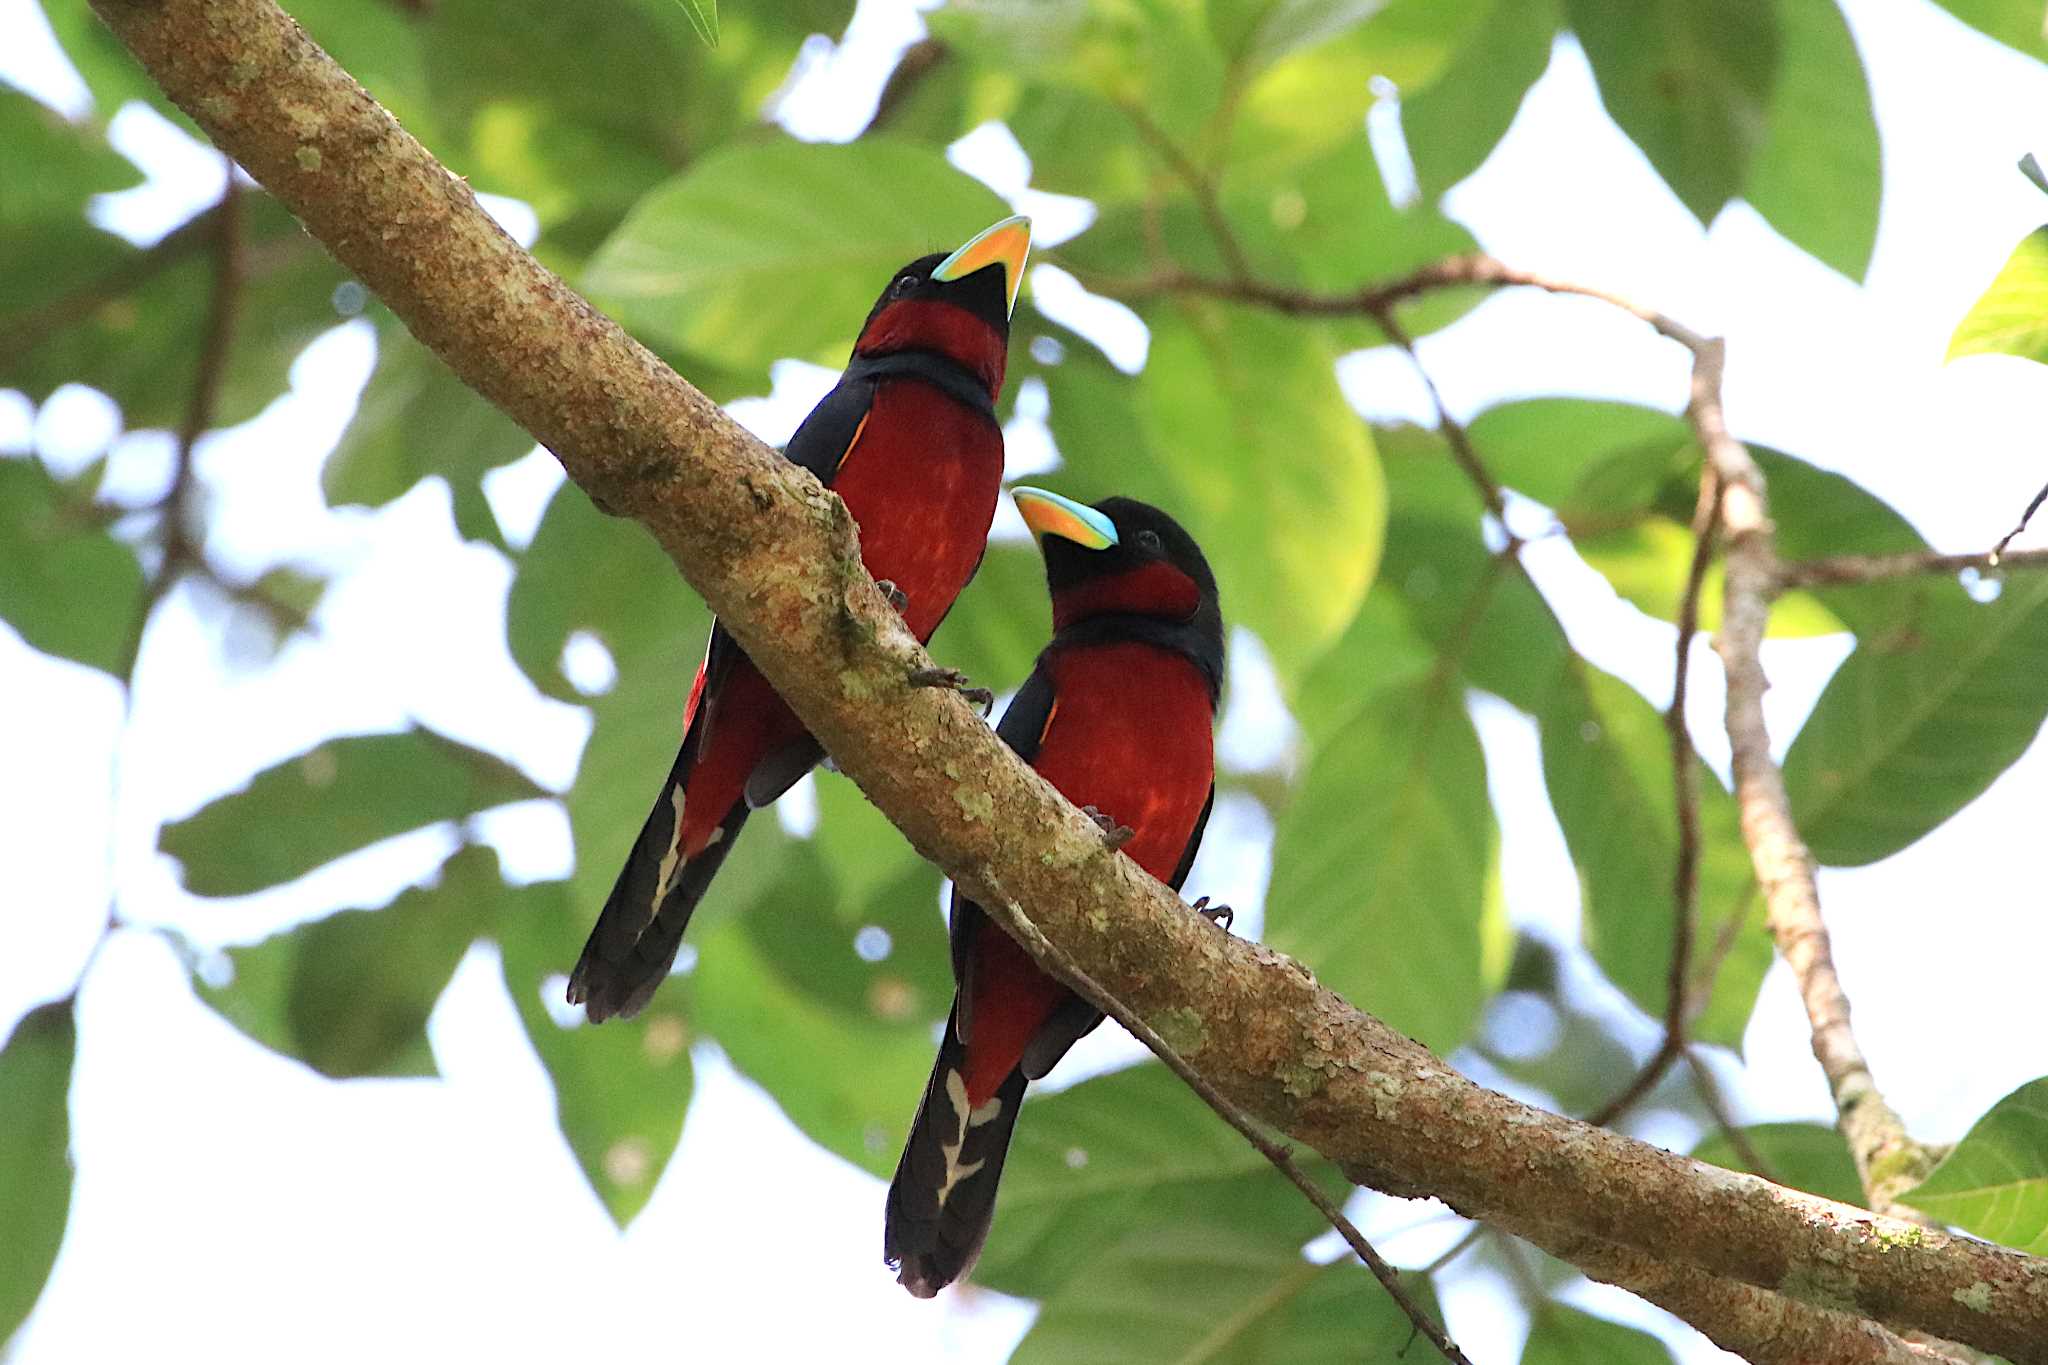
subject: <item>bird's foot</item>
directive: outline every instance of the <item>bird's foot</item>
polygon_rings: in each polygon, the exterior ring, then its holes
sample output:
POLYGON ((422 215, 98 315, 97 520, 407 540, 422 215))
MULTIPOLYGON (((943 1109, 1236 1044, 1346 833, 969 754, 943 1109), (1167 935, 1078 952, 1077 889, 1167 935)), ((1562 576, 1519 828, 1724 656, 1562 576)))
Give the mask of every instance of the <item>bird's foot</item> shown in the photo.
POLYGON ((906 681, 910 687, 942 688, 954 691, 976 707, 985 719, 993 708, 995 698, 992 690, 973 685, 969 677, 957 669, 938 667, 913 669, 906 681))
POLYGON ((1082 812, 1091 818, 1101 831, 1107 847, 1112 851, 1120 849, 1134 837, 1135 830, 1118 822, 1092 805, 1082 806, 1082 812))
POLYGON ((1234 923, 1234 911, 1232 907, 1223 903, 1211 904, 1208 896, 1204 895, 1196 900, 1190 908, 1196 913, 1227 933, 1234 923))
POLYGON ((900 614, 907 609, 909 602, 908 595, 888 579, 877 580, 877 587, 888 601, 892 608, 900 614))

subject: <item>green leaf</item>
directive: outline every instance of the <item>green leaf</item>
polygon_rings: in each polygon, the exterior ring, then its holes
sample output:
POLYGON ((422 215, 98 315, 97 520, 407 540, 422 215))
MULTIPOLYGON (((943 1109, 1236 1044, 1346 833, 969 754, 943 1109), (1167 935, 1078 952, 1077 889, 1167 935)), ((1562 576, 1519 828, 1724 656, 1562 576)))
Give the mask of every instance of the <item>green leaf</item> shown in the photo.
POLYGON ((978 0, 974 4, 946 6, 927 19, 933 34, 980 65, 1019 79, 1084 91, 1116 107, 1135 110, 1162 135, 1193 155, 1215 130, 1210 126, 1227 84, 1226 61, 1203 20, 1200 7, 1171 0, 1125 0, 1109 5, 1072 0, 978 0))
MULTIPOLYGON (((1617 590, 1651 615, 1673 620, 1691 554, 1690 523, 1697 497, 1700 454, 1687 425, 1678 417, 1629 404, 1571 399, 1543 399, 1502 405, 1482 413, 1471 426, 1472 439, 1502 483, 1553 508, 1587 562, 1607 573, 1617 590)), ((1790 561, 1842 553, 1885 554, 1925 550, 1925 542, 1901 514, 1849 479, 1764 447, 1750 447, 1767 479, 1779 553, 1790 561)), ((1889 633, 1927 611, 1960 608, 1969 601, 1955 580, 1913 576, 1885 582, 1822 588, 1781 598, 1773 613, 1772 636, 1824 633, 1836 621, 1861 634, 1889 633)), ((1718 590, 1702 594, 1702 626, 1710 630, 1719 620, 1718 590)), ((1717 563, 1708 584, 1719 584, 1717 563)))
POLYGON ((573 274, 643 194, 708 150, 762 128, 763 114, 789 77, 800 46, 812 32, 840 33, 853 11, 852 0, 808 0, 729 7, 717 14, 717 46, 707 45, 679 0, 592 0, 570 7, 539 0, 442 0, 422 25, 427 75, 437 116, 468 148, 462 164, 480 188, 517 197, 533 207, 543 227, 537 250, 552 266, 573 274))
MULTIPOLYGON (((1314 1212, 1291 1190, 1274 1181, 1230 1187, 1172 1224, 1128 1231, 1113 1248, 1088 1260, 1050 1297, 1011 1360, 1026 1365, 1082 1360, 1110 1365, 1176 1365, 1191 1361, 1254 1365, 1304 1365, 1335 1360, 1394 1360, 1413 1343, 1413 1326, 1364 1268, 1348 1258, 1323 1265, 1306 1259, 1299 1250, 1307 1220, 1289 1216, 1291 1203, 1312 1220, 1314 1212)), ((1434 1296, 1420 1278, 1407 1286, 1420 1307, 1436 1314, 1434 1296)))
POLYGON ((1522 1365, 1587 1365, 1591 1361, 1604 1365, 1669 1365, 1674 1357, 1659 1339, 1636 1328, 1601 1319, 1555 1300, 1545 1300, 1532 1317, 1531 1330, 1521 1357, 1522 1365))
POLYGON ((1208 6, 1209 32, 1226 58, 1240 70, 1259 70, 1294 53, 1320 45, 1349 31, 1385 7, 1383 0, 1216 0, 1208 6))
POLYGON ((1051 633, 1049 602, 1043 560, 1035 548, 1028 544, 991 542, 981 565, 936 636, 932 646, 937 659, 968 674, 975 681, 999 692, 1021 684, 1051 633))
POLYGON ((1432 201, 1477 169, 1509 129, 1527 91, 1547 68, 1560 17, 1552 0, 1499 0, 1469 40, 1456 53, 1443 75, 1413 94, 1404 93, 1401 106, 1402 124, 1422 195, 1432 201))
MULTIPOLYGON (((996 1225, 974 1276, 977 1281, 1011 1294, 1044 1298, 1133 1229, 1175 1226, 1230 1192, 1261 1186, 1254 1200, 1270 1199, 1284 1217, 1286 1199, 1301 1203, 1258 1152, 1219 1119, 1171 1071, 1149 1062, 1086 1080, 1062 1092, 1030 1098, 1019 1119, 1002 1177, 996 1225)), ((1286 1228, 1294 1250, 1314 1232, 1312 1216, 1286 1228)))
POLYGON ((143 574, 133 550, 110 536, 104 526, 112 511, 93 503, 89 489, 59 484, 38 461, 28 458, 0 458, 0 615, 31 647, 113 673, 123 666, 144 590, 143 574))
MULTIPOLYGON (((1476 249, 1470 233, 1427 202, 1398 208, 1389 196, 1369 140, 1353 118, 1337 138, 1318 141, 1310 154, 1265 155, 1271 139, 1249 127, 1240 134, 1240 145, 1262 149, 1227 167, 1220 207, 1255 276, 1274 284, 1317 292, 1353 291, 1363 282, 1394 277, 1445 256, 1476 249)), ((1152 267, 1159 243, 1183 268, 1216 278, 1232 273, 1203 211, 1183 182, 1103 205, 1095 223, 1081 236, 1059 248, 1057 259, 1084 274, 1118 278, 1141 276, 1152 267)), ((1404 324, 1417 336, 1441 328, 1470 310, 1484 296, 1473 288, 1438 291, 1404 312, 1404 324)), ((1337 352, 1382 343, 1386 337, 1369 318, 1326 318, 1315 328, 1337 352)), ((1165 308, 1141 309, 1149 325, 1165 308)), ((1301 320, 1280 321, 1298 332, 1307 328, 1301 320)))
POLYGON ((1291 708, 1313 752, 1338 733, 1356 714, 1365 698, 1392 687, 1412 685, 1422 681, 1435 665, 1435 652, 1412 625, 1396 592, 1382 583, 1364 602, 1343 635, 1315 662, 1296 691, 1291 708))
POLYGON ((1422 685, 1376 693, 1320 750, 1276 829, 1265 936, 1273 947, 1300 957, 1333 989, 1434 1049, 1447 1052, 1468 1037, 1490 988, 1488 957, 1505 958, 1505 931, 1492 882, 1498 839, 1487 794, 1484 761, 1459 688, 1422 685), (1389 971, 1388 944, 1427 970, 1389 971))
POLYGON ((2008 354, 2048 364, 2048 227, 2042 227, 2022 239, 1984 293, 1978 299, 1953 333, 1947 354, 1949 359, 1978 354, 2008 354))
MULTIPOLYGON (((1920 552, 1929 546, 1902 514, 1849 478, 1754 443, 1749 447, 1766 479, 1778 550, 1786 560, 1814 559, 1837 554, 1884 554, 1920 552)), ((1924 618, 1966 616, 1974 604, 1955 577, 1910 576, 1886 582, 1813 589, 1811 597, 1865 641, 1894 641, 1924 618)), ((1681 495, 1688 508, 1696 497, 1696 468, 1691 486, 1681 495)))
POLYGON ((532 437, 493 405, 469 388, 404 328, 393 323, 379 334, 377 363, 354 414, 323 468, 322 487, 329 505, 385 506, 431 474, 443 477, 451 489, 456 527, 465 538, 502 546, 502 535, 480 484, 484 473, 521 457, 535 445, 532 437))
POLYGON ((1334 352, 1321 330, 1234 306, 1192 304, 1148 313, 1152 334, 1149 362, 1136 379, 1116 373, 1089 353, 1075 353, 1047 373, 1051 427, 1075 492, 1113 489, 1169 507, 1204 547, 1220 581, 1229 585, 1222 605, 1227 619, 1257 631, 1288 682, 1349 623, 1377 567, 1385 511, 1381 474, 1368 431, 1346 404, 1333 376, 1334 352))
POLYGON ((1924 1182, 1902 1196, 1903 1201, 1943 1222, 1955 1224, 1974 1234, 2037 1256, 2048 1252, 2048 1077, 2026 1083, 1996 1103, 1924 1182))
MULTIPOLYGON (((0 313, 50 308, 56 316, 31 347, 0 356, 0 386, 19 387, 37 402, 64 383, 85 382, 117 398, 128 428, 176 427, 187 418, 203 331, 208 326, 216 267, 214 217, 203 214, 149 248, 136 248, 69 218, 37 238, 31 258, 56 262, 51 269, 0 275, 0 313)), ((271 197, 251 189, 240 197, 240 229, 248 270, 239 293, 228 360, 212 415, 216 428, 247 421, 288 389, 290 365, 308 343, 343 319, 335 304, 336 290, 348 277, 271 197)))
POLYGON ((1447 70, 1461 49, 1495 18, 1490 0, 1389 0, 1363 27, 1352 34, 1348 41, 1366 49, 1372 57, 1372 73, 1389 79, 1405 94, 1423 89, 1447 70))
POLYGON ((557 1123, 594 1193, 621 1227, 630 1222, 648 1201, 679 1140, 693 1089, 692 1026, 684 990, 668 987, 638 1017, 592 1026, 579 1017, 563 1024, 565 974, 580 952, 596 907, 574 905, 561 882, 508 891, 502 898, 496 927, 505 984, 554 1090, 557 1123))
POLYGON ((1777 11, 1783 46, 1766 135, 1752 167, 1743 195, 1781 234, 1854 281, 1864 279, 1876 238, 1882 182, 1880 141, 1871 106, 1868 83, 1853 38, 1835 0, 1778 0, 1777 11))
POLYGON ((645 197, 592 261, 585 281, 630 327, 733 368, 764 368, 775 358, 791 356, 838 364, 891 272, 924 253, 956 244, 1007 212, 995 194, 951 166, 937 149, 880 141, 842 145, 763 142, 720 149, 645 197))
MULTIPOLYGON (((510 590, 507 611, 508 644, 514 659, 544 694, 590 706, 595 724, 566 797, 576 858, 568 896, 581 913, 594 919, 665 781, 680 740, 683 713, 710 627, 710 614, 643 527, 599 513, 580 489, 565 483, 551 501, 510 590), (584 697, 559 669, 565 645, 577 632, 587 632, 606 648, 617 670, 615 685, 601 696, 584 697)), ((744 904, 756 873, 769 867, 782 838, 772 817, 753 819, 700 910, 699 922, 729 904, 744 904)))
MULTIPOLYGON (((756 948, 744 924, 725 916, 691 933, 701 953, 691 979, 693 1020, 725 1050, 736 1068, 770 1092, 789 1119, 814 1142, 874 1175, 886 1178, 894 1169, 937 1050, 928 1019, 914 1018, 888 1022, 861 1019, 813 997, 786 974, 792 964, 756 948)), ((805 859, 791 874, 773 883, 746 912, 770 916, 798 898, 830 899, 832 883, 822 865, 805 859)))
MULTIPOLYGON (((1667 1006, 1678 838, 1669 738, 1659 714, 1628 686, 1589 665, 1576 663, 1539 718, 1546 786, 1579 874, 1584 904, 1586 941, 1602 971, 1644 1011, 1661 1019, 1667 1006)), ((1701 833, 1692 987, 1711 979, 1714 988, 1692 1028, 1694 1037, 1733 1046, 1739 1043, 1773 953, 1752 888, 1752 869, 1733 800, 1702 763, 1696 769, 1701 833), (1715 970, 1716 946, 1731 931, 1732 945, 1715 970)))
POLYGON ((2044 171, 2035 155, 2030 152, 2022 156, 2018 164, 2018 168, 2023 176, 2038 189, 2048 194, 2048 173, 2044 171))
POLYGON ((0 1208, 7 1209, 7 1234, 0 1239, 0 1349, 4 1347, 35 1306, 63 1239, 73 1187, 68 1104, 76 1038, 70 999, 33 1008, 21 1020, 0 1050, 0 1135, 0 1208))
POLYGON ((939 908, 940 878, 846 779, 829 777, 820 781, 821 817, 819 838, 787 849, 778 863, 777 894, 742 918, 748 937, 763 961, 773 963, 787 985, 817 1003, 863 1024, 935 1024, 949 1009, 954 987, 948 944, 939 908), (856 948, 857 934, 877 929, 887 934, 887 954, 872 958, 856 948))
POLYGON ((1453 655, 1469 682, 1534 715, 1543 711, 1572 654, 1558 622, 1526 576, 1488 550, 1480 538, 1478 499, 1438 436, 1412 427, 1380 428, 1375 435, 1383 457, 1391 503, 1381 587, 1393 592, 1413 631, 1429 645, 1434 656, 1453 655))
POLYGON ((2038 58, 2048 58, 2048 23, 2044 23, 2043 7, 2035 0, 1937 0, 1941 5, 1958 19, 2010 47, 2038 58))
POLYGON ((288 882, 334 859, 387 838, 508 803, 548 794, 503 760, 419 727, 402 733, 338 738, 264 771, 243 788, 162 829, 160 847, 183 863, 187 889, 201 896, 243 895, 288 882))
POLYGON ((227 954, 235 974, 226 986, 199 985, 200 996, 250 1037, 333 1078, 433 1075, 434 1065, 424 1030, 432 1009, 471 942, 486 928, 499 896, 505 894, 495 854, 479 846, 461 850, 444 865, 434 885, 408 890, 382 910, 349 909, 227 954))
POLYGON ((1765 140, 1781 41, 1771 0, 1564 0, 1568 19, 1590 61, 1607 111, 1649 159, 1670 188, 1703 225, 1711 222, 1725 202, 1744 191, 1753 157, 1765 140))
MULTIPOLYGON (((1501 404, 1484 410, 1469 424, 1468 433, 1496 478, 1504 485, 1556 510, 1570 505, 1594 469, 1618 453, 1640 449, 1676 450, 1692 443, 1691 430, 1681 418, 1661 411, 1624 402, 1563 398, 1546 398, 1501 404)), ((1639 489, 1638 507, 1655 492, 1653 487, 1639 489)))
POLYGON ((719 37, 718 12, 716 0, 678 0, 690 18, 693 26, 706 44, 715 47, 719 37))
MULTIPOLYGON (((1690 528, 1663 516, 1647 516, 1630 527, 1574 537, 1574 545, 1585 562, 1603 575, 1619 596, 1656 620, 1677 623, 1697 544, 1690 528)), ((1807 638, 1841 633, 1846 627, 1810 593, 1792 590, 1774 599, 1767 635, 1771 638, 1807 638)), ((1717 557, 1707 568, 1697 601, 1699 630, 1709 632, 1719 629, 1725 592, 1725 569, 1717 557)), ((1561 518, 1568 528, 1573 524, 1570 513, 1561 518)))
MULTIPOLYGON (((1860 1206, 1866 1200, 1848 1145, 1833 1126, 1810 1123, 1784 1122, 1746 1126, 1741 1133, 1768 1169, 1753 1172, 1785 1185, 1825 1198, 1860 1206)), ((1735 1171, 1751 1170, 1726 1134, 1716 1131, 1706 1136, 1690 1153, 1696 1158, 1735 1171)))
MULTIPOLYGON (((2027 682, 2048 665, 2039 611, 2048 598, 2040 582, 2015 579, 1993 605, 1974 604, 1955 579, 1919 576, 1887 582, 1814 589, 1817 605, 1858 634, 1859 648, 1838 671, 1787 756, 1787 778, 1802 831, 1822 862, 1860 865, 1909 844, 1979 794, 2031 741, 2048 711, 2048 698, 2027 682)), ((1499 408, 1475 421, 1474 435, 1509 485, 1567 509, 1577 501, 1581 532, 1603 517, 1626 524, 1634 516, 1681 525, 1696 498, 1697 456, 1675 462, 1658 447, 1679 435, 1671 417, 1625 406, 1558 400, 1499 408), (1647 461, 1648 475, 1616 476, 1629 461, 1647 461)), ((1792 561, 1839 553, 1884 554, 1924 550, 1925 542, 1898 512, 1850 480, 1767 448, 1751 447, 1768 484, 1780 553, 1792 561)), ((1399 477, 1408 467, 1388 461, 1397 491, 1386 572, 1399 583, 1409 555, 1399 477)), ((1812 627, 1824 621, 1809 607, 1775 629, 1812 627)), ((1588 560, 1600 563, 1601 537, 1589 537, 1588 560)), ((1670 553, 1664 595, 1680 555, 1670 553)), ((1432 553, 1446 554, 1439 526, 1432 553)))
POLYGON ((106 142, 104 135, 86 124, 72 123, 26 94, 0 85, 0 145, 8 146, 11 166, 7 196, 0 204, 0 233, 52 218, 74 218, 83 214, 92 195, 127 189, 141 182, 141 173, 106 142))
POLYGON ((2007 581, 1998 601, 1902 619, 1886 638, 1865 637, 1833 677, 1785 757, 1785 775, 1795 818, 1814 856, 1824 864, 1854 866, 1876 861, 1911 844, 1980 795, 2033 741, 2048 714, 2048 692, 2039 683, 2048 673, 2048 579, 2021 576, 2007 581))

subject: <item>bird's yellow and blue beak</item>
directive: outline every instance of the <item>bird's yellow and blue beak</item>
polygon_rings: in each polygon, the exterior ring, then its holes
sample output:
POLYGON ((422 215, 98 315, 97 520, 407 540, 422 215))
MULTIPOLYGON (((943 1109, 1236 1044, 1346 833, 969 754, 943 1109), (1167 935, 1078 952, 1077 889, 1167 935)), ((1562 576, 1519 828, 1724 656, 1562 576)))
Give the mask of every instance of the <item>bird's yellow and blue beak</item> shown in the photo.
POLYGON ((931 279, 943 283, 960 280, 992 264, 1003 267, 1007 308, 1012 314, 1020 290, 1030 245, 1030 219, 1022 214, 1004 219, 981 231, 946 258, 932 271, 931 279))
POLYGON ((1096 509, 1054 493, 1033 487, 1019 486, 1012 490, 1012 496, 1027 526, 1038 536, 1056 536, 1091 550, 1109 549, 1119 543, 1114 521, 1096 509))

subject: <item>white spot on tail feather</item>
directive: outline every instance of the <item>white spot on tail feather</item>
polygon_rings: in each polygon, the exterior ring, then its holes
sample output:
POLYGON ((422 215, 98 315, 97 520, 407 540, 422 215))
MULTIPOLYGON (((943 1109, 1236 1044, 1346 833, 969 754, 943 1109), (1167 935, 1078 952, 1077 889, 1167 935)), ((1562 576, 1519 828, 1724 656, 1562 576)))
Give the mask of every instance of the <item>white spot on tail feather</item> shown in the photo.
POLYGON ((665 899, 681 861, 681 844, 685 802, 683 784, 678 781, 671 794, 673 822, 668 849, 659 865, 658 878, 650 914, 657 912, 665 899))
POLYGON ((937 1201, 943 1207, 955 1185, 977 1173, 985 1163, 982 1159, 962 1165, 959 1159, 970 1129, 983 1126, 997 1118, 1002 1112, 1001 1097, 992 1097, 980 1107, 971 1109, 964 1081, 957 1069, 949 1069, 945 1078, 945 1090, 956 1120, 956 1140, 952 1143, 942 1143, 941 1148, 946 1164, 946 1179, 937 1193, 937 1201))

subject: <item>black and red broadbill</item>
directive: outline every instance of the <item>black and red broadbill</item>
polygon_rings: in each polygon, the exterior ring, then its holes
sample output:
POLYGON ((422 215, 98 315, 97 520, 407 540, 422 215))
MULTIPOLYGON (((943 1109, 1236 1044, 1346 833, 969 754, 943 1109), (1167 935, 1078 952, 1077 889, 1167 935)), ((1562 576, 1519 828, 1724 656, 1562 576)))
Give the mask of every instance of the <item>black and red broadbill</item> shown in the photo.
MULTIPOLYGON (((1196 542, 1168 515, 1142 502, 1115 497, 1090 507, 1039 490, 1019 487, 1013 495, 1044 550, 1055 634, 997 726, 1000 737, 1069 799, 1128 829, 1122 848, 1148 872, 1178 890, 1190 869, 1213 803, 1213 728, 1224 663, 1223 623, 1214 578, 1196 542)), ((886 1199, 885 1256, 913 1296, 930 1297, 965 1273, 979 1253, 993 1217, 997 1186, 1027 1082, 1042 1077, 1103 1016, 1049 976, 976 904, 955 895, 950 933, 957 992, 933 1072, 886 1199)))
MULTIPOLYGON (((980 564, 1001 488, 1005 447, 994 407, 1006 370, 1009 324, 1030 244, 1029 220, 1018 215, 993 224, 950 255, 927 256, 900 269, 871 309, 840 381, 799 426, 783 453, 841 496, 859 527, 864 567, 895 586, 908 627, 927 642, 980 564)), ((722 626, 716 624, 689 697, 679 753, 569 980, 568 1001, 584 1004, 593 1023, 641 1009, 671 969, 686 925, 752 810, 773 801, 822 759, 823 751, 722 626)))

